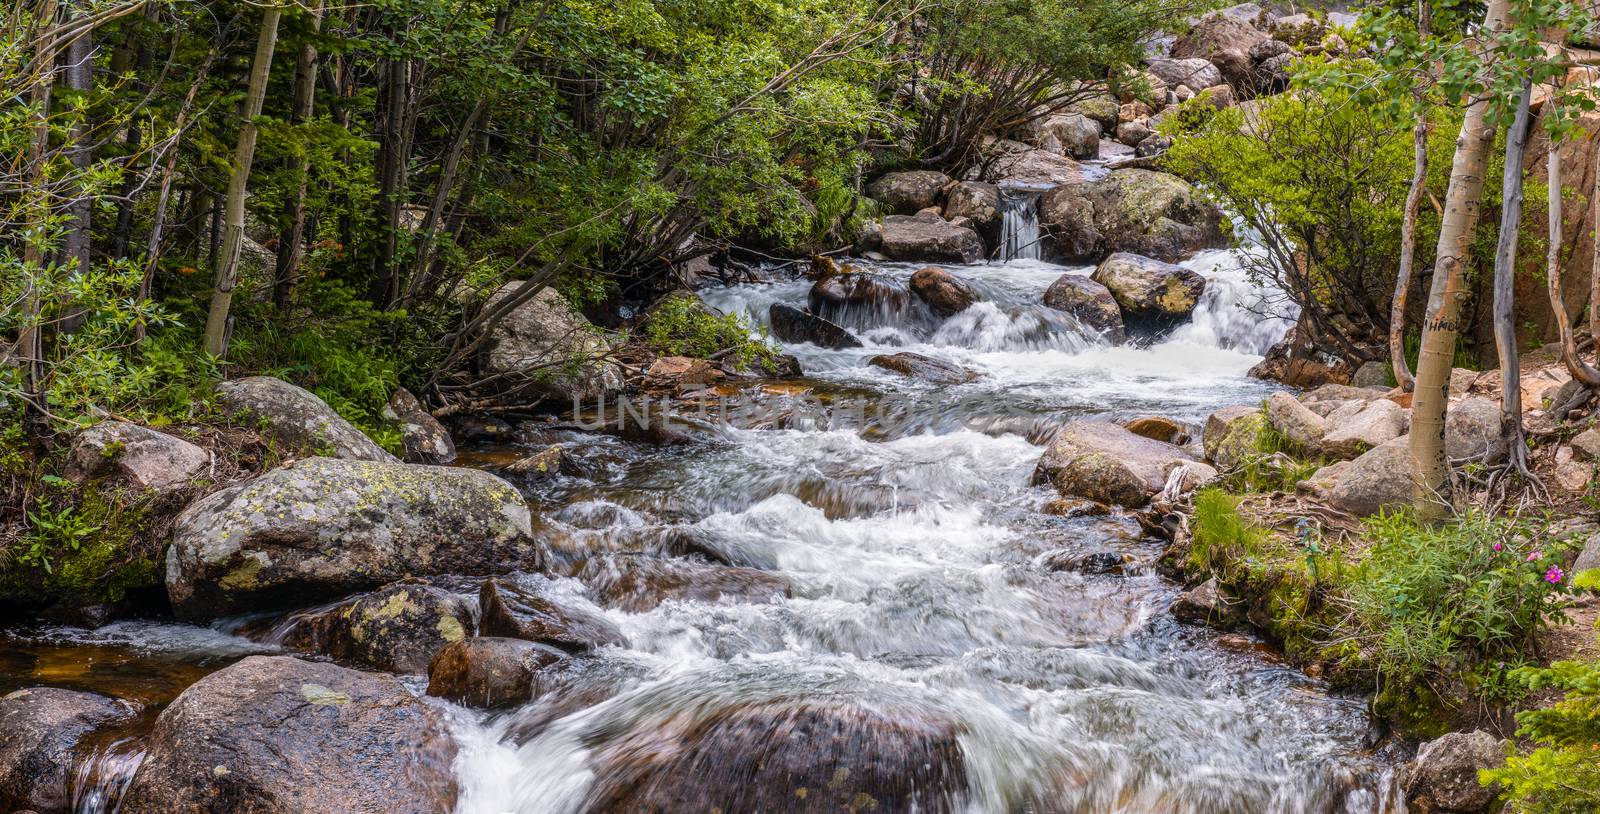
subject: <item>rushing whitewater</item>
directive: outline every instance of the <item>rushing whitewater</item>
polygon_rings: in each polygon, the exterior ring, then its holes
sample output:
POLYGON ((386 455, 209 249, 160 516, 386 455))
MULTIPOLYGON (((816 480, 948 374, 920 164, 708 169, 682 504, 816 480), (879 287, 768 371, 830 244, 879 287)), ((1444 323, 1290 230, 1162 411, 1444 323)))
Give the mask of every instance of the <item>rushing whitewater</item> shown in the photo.
MULTIPOLYGON (((619 677, 613 697, 576 712, 552 711, 539 704, 493 716, 457 712, 463 814, 582 812, 610 784, 602 756, 639 748, 673 754, 685 747, 674 736, 735 705, 856 704, 958 731, 960 779, 915 797, 915 810, 981 812, 1384 812, 1383 767, 1364 754, 1368 729, 1360 700, 1332 697, 1310 679, 1258 655, 1220 648, 1216 632, 1179 627, 1164 613, 1175 591, 1148 567, 1158 551, 1127 517, 1061 519, 1038 512, 1052 494, 1027 484, 1040 450, 1025 438, 1035 424, 1088 414, 1123 418, 1151 411, 1196 422, 1216 406, 1259 401, 1268 387, 1243 375, 1289 323, 1261 316, 1254 290, 1224 253, 1207 253, 1188 263, 1211 281, 1192 323, 1146 346, 1110 346, 1068 316, 1039 305, 1044 288, 1069 269, 1031 259, 957 269, 983 301, 945 321, 923 311, 861 317, 851 325, 868 346, 839 352, 792 345, 815 386, 838 408, 853 402, 895 406, 901 420, 866 423, 790 421, 759 427, 724 426, 691 454, 645 454, 610 448, 618 475, 613 481, 535 489, 535 499, 557 507, 558 530, 591 551, 624 551, 638 533, 687 528, 792 581, 794 598, 768 604, 668 603, 642 615, 605 611, 634 645, 605 654, 619 677), (953 387, 922 384, 867 364, 872 355, 903 350, 941 358, 981 373, 973 383, 953 387), (1046 569, 1047 554, 1114 551, 1136 564, 1123 576, 1092 576, 1046 569)), ((804 304, 809 282, 804 279, 702 291, 708 303, 763 324, 770 303, 804 304)), ((913 267, 877 264, 872 271, 905 281, 913 267)), ((571 600, 584 603, 581 585, 558 579, 571 600)), ((812 742, 798 737, 781 749, 811 750, 812 742)), ((742 778, 710 777, 710 788, 742 778)))

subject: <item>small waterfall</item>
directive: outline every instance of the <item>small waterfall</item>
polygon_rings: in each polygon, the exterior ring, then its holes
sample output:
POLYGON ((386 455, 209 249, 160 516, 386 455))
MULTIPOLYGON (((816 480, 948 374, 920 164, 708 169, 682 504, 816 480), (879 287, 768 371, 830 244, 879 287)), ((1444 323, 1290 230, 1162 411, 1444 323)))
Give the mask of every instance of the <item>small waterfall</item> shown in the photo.
POLYGON ((1038 215, 1038 203, 1040 196, 1050 187, 1038 185, 1008 184, 1000 187, 1000 204, 1002 212, 1001 260, 1025 259, 1030 260, 1041 260, 1040 231, 1038 215))

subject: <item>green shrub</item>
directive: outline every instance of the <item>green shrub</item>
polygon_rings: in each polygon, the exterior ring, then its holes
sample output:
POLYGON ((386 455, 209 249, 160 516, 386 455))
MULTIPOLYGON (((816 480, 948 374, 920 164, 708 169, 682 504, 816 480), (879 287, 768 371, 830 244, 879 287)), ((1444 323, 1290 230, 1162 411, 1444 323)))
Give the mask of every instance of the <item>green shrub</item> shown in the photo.
POLYGON ((1529 691, 1562 691, 1565 697, 1550 707, 1518 713, 1519 735, 1539 745, 1527 754, 1512 753, 1503 768, 1482 772, 1483 783, 1501 783, 1513 810, 1522 814, 1590 814, 1600 810, 1600 663, 1557 662, 1547 668, 1524 668, 1513 673, 1529 691))
POLYGON ((719 314, 710 310, 695 297, 675 295, 667 298, 655 307, 642 329, 642 338, 651 349, 662 354, 706 358, 715 356, 731 359, 737 368, 744 369, 757 365, 770 371, 775 369, 778 354, 739 316, 734 314, 719 314))

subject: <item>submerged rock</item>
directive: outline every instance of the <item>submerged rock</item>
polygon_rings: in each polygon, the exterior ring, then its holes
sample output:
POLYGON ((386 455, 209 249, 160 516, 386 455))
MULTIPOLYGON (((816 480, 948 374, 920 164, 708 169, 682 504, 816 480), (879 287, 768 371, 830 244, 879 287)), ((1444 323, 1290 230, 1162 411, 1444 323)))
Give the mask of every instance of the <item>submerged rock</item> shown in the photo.
POLYGON ((870 365, 886 369, 911 378, 938 384, 960 384, 972 381, 978 377, 977 373, 949 362, 910 352, 901 352, 890 355, 878 355, 869 360, 870 365))
POLYGON ((919 812, 952 814, 967 781, 959 726, 917 713, 833 700, 824 702, 796 700, 741 703, 701 713, 680 713, 677 717, 626 732, 597 749, 597 784, 589 811, 599 814, 660 814, 688 811, 821 813, 850 812, 919 812))
POLYGON ((391 462, 397 459, 343 418, 316 395, 282 380, 263 375, 221 382, 217 387, 218 398, 226 409, 260 423, 264 432, 280 445, 295 454, 323 455, 350 460, 391 462))
POLYGON ((1043 302, 1048 307, 1071 314, 1086 326, 1099 332, 1107 341, 1118 345, 1127 340, 1122 313, 1115 298, 1107 287, 1087 276, 1075 273, 1068 273, 1061 276, 1048 287, 1043 296, 1043 302))
POLYGON ((846 272, 818 279, 809 291, 808 300, 810 311, 824 318, 835 320, 852 313, 865 312, 875 315, 894 315, 903 312, 909 304, 909 293, 894 280, 864 272, 846 272))
POLYGON ((456 448, 450 434, 440 422, 429 413, 412 393, 404 388, 397 388, 384 410, 384 417, 399 424, 405 453, 404 460, 410 463, 435 464, 448 464, 454 462, 457 456, 456 448))
POLYGON ((137 425, 117 420, 107 420, 79 432, 74 438, 65 469, 67 476, 77 482, 115 474, 137 488, 161 490, 181 486, 206 474, 212 459, 207 451, 185 440, 137 425))
POLYGON ((943 173, 930 170, 914 170, 886 173, 867 185, 867 195, 899 214, 910 215, 937 204, 942 192, 952 179, 943 173))
POLYGON ((1106 286, 1121 308, 1125 319, 1159 322, 1165 324, 1188 317, 1197 305, 1205 289, 1205 279, 1195 272, 1180 266, 1125 252, 1119 252, 1111 255, 1096 268, 1091 280, 1106 286))
POLYGON ((127 705, 96 694, 51 687, 36 687, 14 691, 0 698, 0 810, 9 810, 13 807, 29 807, 45 814, 68 811, 71 800, 68 787, 75 765, 74 748, 84 736, 102 727, 131 718, 134 710, 127 705))
POLYGON ((285 657, 252 656, 191 684, 160 716, 147 740, 148 751, 121 802, 121 814, 391 814, 395 812, 447 814, 455 805, 456 783, 451 767, 456 750, 438 714, 392 677, 285 657))
POLYGON ((975 299, 972 289, 968 284, 941 268, 930 266, 918 270, 910 277, 909 284, 911 292, 924 302, 937 316, 948 317, 969 307, 975 299))
POLYGON ((1062 426, 1035 468, 1033 483, 1052 483, 1061 494, 1136 508, 1144 506, 1165 487, 1170 473, 1179 466, 1189 466, 1198 472, 1198 468, 1210 469, 1179 447, 1137 435, 1114 423, 1102 421, 1074 421, 1062 426))
POLYGON ((827 349, 840 349, 861 347, 863 343, 846 329, 826 319, 790 306, 774 302, 769 308, 769 320, 773 335, 781 341, 791 343, 810 343, 827 349))
POLYGON ((491 578, 482 583, 479 595, 480 616, 479 631, 480 635, 524 639, 556 647, 569 652, 583 652, 608 645, 627 646, 627 641, 619 629, 604 617, 560 603, 540 589, 491 578))
POLYGON ((182 619, 199 620, 230 613, 268 609, 335 597, 414 575, 493 573, 540 563, 540 551, 532 537, 530 513, 521 495, 508 483, 488 473, 470 469, 310 458, 202 498, 177 518, 167 557, 166 585, 173 608, 182 619))
POLYGON ((474 628, 473 607, 464 599, 440 587, 402 582, 320 612, 300 615, 283 640, 285 647, 323 654, 338 660, 359 663, 392 673, 425 674, 435 653, 446 644, 467 638, 474 628))
POLYGON ((791 596, 791 585, 781 576, 750 568, 722 566, 684 560, 666 560, 633 556, 591 558, 577 576, 594 590, 602 606, 632 613, 646 612, 669 600, 705 603, 728 602, 754 604, 774 601, 791 596))
POLYGON ((561 650, 525 639, 487 636, 460 640, 446 645, 437 652, 428 671, 427 694, 477 708, 492 708, 523 704, 539 696, 541 688, 537 679, 541 670, 564 659, 567 654, 561 650))
MULTIPOLYGON (((527 302, 517 307, 493 329, 482 355, 482 367, 486 374, 506 377, 509 387, 567 403, 592 401, 623 386, 622 370, 607 358, 612 349, 609 342, 553 288, 545 288, 527 302)), ((490 297, 483 307, 492 308, 512 295, 523 283, 516 280, 503 286, 490 297)))
POLYGON ((865 229, 857 248, 864 252, 879 252, 892 260, 970 264, 982 260, 986 254, 982 238, 972 229, 946 221, 938 214, 926 212, 910 216, 890 215, 879 224, 874 224, 865 229))

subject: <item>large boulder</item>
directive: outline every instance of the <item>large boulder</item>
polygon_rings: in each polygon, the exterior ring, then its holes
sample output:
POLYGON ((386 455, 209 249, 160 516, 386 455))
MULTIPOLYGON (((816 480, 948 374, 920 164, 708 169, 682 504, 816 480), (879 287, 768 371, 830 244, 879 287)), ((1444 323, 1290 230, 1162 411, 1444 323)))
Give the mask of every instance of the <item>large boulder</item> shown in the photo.
POLYGON ((396 458, 338 414, 320 398, 306 390, 273 377, 255 376, 221 382, 217 387, 218 399, 226 409, 260 423, 265 433, 278 444, 294 454, 326 455, 343 459, 392 462, 396 458))
POLYGON ((1423 814, 1479 814, 1486 811, 1498 792, 1498 786, 1480 784, 1479 771, 1503 765, 1505 753, 1498 740, 1482 729, 1471 732, 1452 732, 1422 745, 1415 759, 1402 768, 1402 785, 1410 810, 1423 814))
POLYGON ((1224 79, 1218 68, 1206 59, 1194 57, 1192 58, 1160 59, 1151 61, 1148 66, 1149 72, 1160 78, 1170 89, 1182 85, 1195 91, 1223 83, 1224 79))
POLYGON ((853 271, 833 275, 817 280, 809 291, 808 300, 810 312, 837 322, 856 315, 862 315, 872 318, 890 317, 901 313, 909 306, 910 296, 906 289, 893 279, 865 272, 853 271))
POLYGON ((578 653, 609 645, 626 646, 627 642, 620 630, 604 617, 560 602, 539 587, 522 585, 505 580, 489 579, 482 584, 479 596, 480 616, 479 635, 522 639, 556 647, 569 652, 578 653))
POLYGON ((1106 91, 1085 87, 1080 91, 1081 95, 1065 106, 1065 110, 1083 115, 1099 124, 1104 132, 1108 132, 1115 128, 1118 120, 1119 103, 1117 98, 1106 91))
POLYGON ((1004 184, 1045 187, 1083 183, 1089 176, 1078 162, 1062 154, 1048 150, 1032 148, 1017 142, 997 142, 992 148, 992 156, 986 168, 984 180, 1004 184))
POLYGON ((863 232, 858 248, 866 252, 879 252, 890 259, 902 261, 971 264, 982 260, 986 254, 982 238, 974 230, 945 220, 937 214, 929 212, 908 216, 890 215, 879 224, 869 225, 863 232))
POLYGON ((1221 469, 1230 469, 1246 454, 1255 450, 1255 434, 1265 422, 1260 407, 1248 405, 1237 405, 1218 409, 1207 417, 1202 430, 1202 443, 1206 459, 1221 469), (1230 439, 1237 431, 1251 424, 1255 424, 1249 435, 1249 445, 1238 444, 1244 437, 1242 433, 1239 439, 1230 439))
POLYGON ((455 804, 456 782, 450 767, 457 751, 440 716, 393 677, 285 657, 253 656, 195 682, 162 712, 147 740, 147 752, 121 802, 121 814, 374 814, 450 812, 455 804))
POLYGON ((914 170, 899 172, 891 172, 879 177, 867 186, 867 195, 883 204, 898 214, 910 215, 937 204, 941 193, 952 179, 943 173, 930 170, 914 170))
POLYGON ((668 560, 637 556, 591 558, 577 576, 593 589, 601 606, 631 613, 644 613, 667 601, 707 603, 761 604, 789 597, 792 591, 789 582, 780 576, 752 568, 723 566, 687 560, 668 560))
POLYGON ((981 226, 997 223, 1001 219, 1000 196, 998 188, 995 184, 979 181, 963 181, 951 187, 947 195, 943 212, 946 219, 953 220, 964 217, 981 226))
POLYGON ((46 814, 68 811, 71 800, 68 787, 74 768, 74 748, 83 737, 102 727, 132 718, 135 711, 127 705, 96 694, 49 687, 19 689, 0 698, 0 810, 29 809, 46 814))
POLYGON ((1205 279, 1197 273, 1180 266, 1125 252, 1117 252, 1105 259, 1096 269, 1091 279, 1107 288, 1120 307, 1126 319, 1163 324, 1170 324, 1191 315, 1205 289, 1205 279))
POLYGON ((433 464, 452 464, 457 456, 457 450, 448 431, 421 403, 408 389, 397 388, 384 410, 384 417, 399 425, 404 451, 404 460, 410 463, 433 464))
POLYGON ((1364 402, 1350 402, 1353 408, 1341 413, 1330 414, 1327 421, 1327 430, 1316 447, 1324 455, 1335 458, 1353 458, 1368 450, 1406 434, 1409 430, 1409 413, 1387 398, 1364 402))
POLYGON ((948 812, 950 800, 959 798, 966 785, 961 728, 948 721, 878 703, 853 703, 845 699, 815 700, 762 700, 680 709, 665 721, 654 720, 627 730, 597 749, 596 785, 588 810, 594 814, 633 814, 637 812, 787 812, 795 814, 834 812, 948 812))
POLYGON ((971 305, 975 298, 970 285, 941 268, 931 266, 920 269, 912 274, 909 283, 910 291, 926 304, 938 316, 947 317, 964 310, 971 305))
POLYGON ((1172 471, 1182 465, 1201 479, 1216 473, 1180 447, 1140 436, 1117 424, 1101 421, 1073 421, 1062 426, 1037 465, 1033 477, 1034 484, 1052 483, 1063 496, 1074 496, 1135 508, 1142 507, 1163 490, 1172 471))
POLYGON ((773 303, 769 308, 769 321, 773 336, 781 341, 789 343, 811 343, 823 348, 838 349, 862 347, 861 341, 843 327, 821 317, 781 303, 773 303))
POLYGON ((1080 113, 1068 112, 1043 117, 1035 120, 1029 125, 1029 135, 1035 146, 1061 153, 1075 159, 1090 159, 1098 156, 1100 135, 1102 131, 1101 124, 1080 113))
POLYGON ((1085 275, 1071 272, 1064 274, 1049 286, 1044 293, 1043 302, 1047 307, 1070 313, 1086 326, 1101 333, 1106 340, 1115 344, 1121 344, 1126 338, 1123 316, 1116 299, 1107 287, 1085 275))
POLYGON ((1328 421, 1287 392, 1279 391, 1271 395, 1266 402, 1266 418, 1271 427, 1294 447, 1303 452, 1312 453, 1319 449, 1322 440, 1328 431, 1328 421))
POLYGON ((1475 396, 1462 399, 1449 405, 1445 423, 1445 447, 1448 458, 1453 461, 1497 465, 1506 459, 1509 449, 1507 441, 1501 432, 1501 410, 1498 400, 1475 396))
POLYGON ((1312 480, 1325 482, 1325 498, 1331 506, 1356 516, 1366 516, 1405 508, 1412 504, 1416 484, 1408 436, 1402 436, 1365 452, 1352 460, 1327 467, 1312 476, 1312 480))
POLYGON ((526 703, 540 695, 538 678, 541 670, 562 660, 567 654, 556 648, 523 639, 486 636, 466 639, 450 643, 437 652, 428 671, 428 694, 478 708, 492 708, 526 703))
POLYGON ((972 381, 978 377, 977 373, 955 364, 916 353, 900 352, 890 355, 878 355, 869 360, 869 364, 912 378, 932 383, 945 385, 960 384, 972 381))
POLYGON ((532 537, 530 513, 523 498, 511 485, 489 473, 471 469, 311 458, 220 491, 193 504, 177 518, 167 557, 166 584, 173 608, 182 619, 199 620, 225 614, 288 606, 371 588, 412 575, 491 573, 539 563, 540 551, 532 537))
POLYGON ((285 647, 326 655, 338 660, 366 665, 385 671, 404 674, 425 674, 435 653, 447 644, 470 636, 475 624, 472 604, 443 588, 417 583, 400 583, 340 604, 329 609, 297 615, 282 640, 285 647))
POLYGON ((77 482, 115 474, 135 487, 160 490, 181 486, 208 472, 211 461, 210 453, 200 447, 182 439, 124 421, 107 420, 81 431, 74 437, 65 468, 66 475, 77 482))
POLYGON ((1091 180, 1062 185, 1044 195, 1040 203, 1040 221, 1055 239, 1057 251, 1065 257, 1097 260, 1112 252, 1129 252, 1172 263, 1186 259, 1199 250, 1223 244, 1220 210, 1202 197, 1194 187, 1174 175, 1145 169, 1127 168, 1113 170, 1091 180))
MULTIPOLYGON (((1240 91, 1253 88, 1252 63, 1251 56, 1253 47, 1271 38, 1250 23, 1235 16, 1217 12, 1205 16, 1186 33, 1174 41, 1171 56, 1177 59, 1201 58, 1207 60, 1217 67, 1224 81, 1240 91)), ((1195 90, 1209 86, 1188 85, 1195 90)))
MULTIPOLYGON (((612 350, 610 343, 554 289, 547 287, 513 310, 492 329, 481 357, 483 373, 501 377, 509 389, 566 402, 592 401, 623 387, 621 368, 606 358, 612 350)), ((514 294, 524 283, 513 281, 499 288, 484 306, 490 310, 514 294)))

